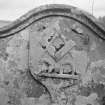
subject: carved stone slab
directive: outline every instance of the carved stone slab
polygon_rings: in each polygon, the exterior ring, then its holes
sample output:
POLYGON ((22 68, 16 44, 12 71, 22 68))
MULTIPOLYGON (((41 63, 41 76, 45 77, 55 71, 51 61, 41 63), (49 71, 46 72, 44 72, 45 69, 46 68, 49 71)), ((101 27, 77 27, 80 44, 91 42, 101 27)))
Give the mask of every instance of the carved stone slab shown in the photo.
POLYGON ((0 29, 0 105, 104 105, 105 103, 105 53, 105 30, 98 21, 94 17, 89 14, 82 11, 74 7, 62 5, 46 5, 33 10, 19 19, 7 26, 0 29))

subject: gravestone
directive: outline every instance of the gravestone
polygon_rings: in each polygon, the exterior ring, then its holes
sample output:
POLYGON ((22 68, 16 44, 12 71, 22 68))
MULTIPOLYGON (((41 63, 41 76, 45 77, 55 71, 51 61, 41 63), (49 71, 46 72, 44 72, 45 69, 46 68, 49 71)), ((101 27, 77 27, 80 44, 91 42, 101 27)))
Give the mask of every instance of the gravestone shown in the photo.
POLYGON ((101 26, 101 25, 96 18, 86 12, 71 6, 53 4, 55 5, 50 5, 42 6, 31 11, 12 23, 0 29, 0 105, 104 105, 105 103, 105 28, 101 26))

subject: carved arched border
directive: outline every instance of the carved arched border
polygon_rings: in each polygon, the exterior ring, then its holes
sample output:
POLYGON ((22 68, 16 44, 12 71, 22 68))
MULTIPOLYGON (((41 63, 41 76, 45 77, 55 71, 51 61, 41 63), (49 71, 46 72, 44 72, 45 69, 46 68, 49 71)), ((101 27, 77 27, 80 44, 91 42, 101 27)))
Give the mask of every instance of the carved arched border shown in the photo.
POLYGON ((101 26, 101 25, 97 19, 91 15, 86 12, 80 10, 75 7, 59 4, 52 4, 48 5, 42 6, 41 7, 34 9, 21 17, 12 23, 2 28, 0 28, 0 38, 4 38, 15 34, 16 33, 17 33, 31 25, 32 23, 40 20, 41 19, 46 18, 44 17, 56 16, 60 16, 64 17, 71 18, 83 24, 89 28, 93 31, 100 37, 104 39, 105 39, 105 28, 101 26))

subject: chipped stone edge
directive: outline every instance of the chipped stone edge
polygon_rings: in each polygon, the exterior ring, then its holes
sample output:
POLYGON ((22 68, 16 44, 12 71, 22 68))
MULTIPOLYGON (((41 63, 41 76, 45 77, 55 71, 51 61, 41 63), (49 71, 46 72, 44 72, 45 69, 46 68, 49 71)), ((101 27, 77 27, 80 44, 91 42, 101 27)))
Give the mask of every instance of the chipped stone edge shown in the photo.
POLYGON ((41 19, 48 17, 54 16, 58 16, 70 18, 75 20, 83 24, 94 32, 97 34, 95 35, 97 35, 103 39, 105 39, 105 28, 101 26, 101 24, 95 17, 90 14, 79 9, 75 7, 70 6, 62 4, 50 4, 48 5, 41 6, 39 7, 34 9, 21 17, 12 23, 11 23, 8 25, 1 28, 0 29, 0 38, 4 38, 15 34, 26 28, 32 24, 32 23, 40 20, 41 19))

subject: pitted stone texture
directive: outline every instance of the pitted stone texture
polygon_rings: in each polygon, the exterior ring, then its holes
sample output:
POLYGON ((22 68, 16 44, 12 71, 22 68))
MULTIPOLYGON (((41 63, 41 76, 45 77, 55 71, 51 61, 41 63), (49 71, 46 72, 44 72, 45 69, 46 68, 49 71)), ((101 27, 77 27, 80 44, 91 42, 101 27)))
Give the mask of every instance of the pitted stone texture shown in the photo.
MULTIPOLYGON (((29 42, 29 29, 27 29, 15 35, 13 36, 15 37, 10 37, 2 40, 1 38, 0 42, 1 40, 0 55, 0 105, 28 105, 33 103, 33 105, 35 104, 37 99, 44 94, 48 97, 48 95, 46 95, 46 91, 45 88, 31 77, 28 71, 29 70, 28 59, 28 54, 29 50, 28 46, 29 42), (28 102, 24 103, 23 100, 24 102, 27 97, 28 102), (33 98, 33 100, 29 99, 32 98, 33 98)), ((40 103, 40 100, 39 101, 40 103)))
MULTIPOLYGON (((65 13, 55 16, 50 15, 54 13, 49 11, 50 16, 42 18, 36 21, 34 18, 36 19, 35 14, 33 14, 31 19, 27 17, 27 21, 22 21, 26 19, 23 17, 21 21, 24 23, 18 26, 14 25, 14 29, 8 32, 1 31, 4 33, 1 37, 5 35, 5 32, 8 36, 11 33, 15 35, 1 39, 0 40, 0 105, 83 105, 87 105, 91 104, 96 105, 104 105, 105 89, 105 48, 105 44, 104 40, 99 37, 96 33, 104 33, 100 28, 96 32, 92 29, 95 27, 95 31, 98 28, 94 26, 90 23, 86 20, 84 24, 82 24, 84 20, 82 22, 83 16, 79 14, 74 7, 69 13, 73 12, 72 13, 72 18, 68 18, 65 13), (78 21, 74 17, 77 17, 82 21, 78 21), (86 21, 90 26, 86 27, 86 21)), ((68 9, 66 8, 65 12, 68 9)), ((47 12, 50 10, 46 11, 47 12)))
MULTIPOLYGON (((71 91, 70 89, 71 97, 72 95, 76 98, 73 98, 73 103, 78 104, 76 103, 85 104, 89 104, 98 103, 97 99, 99 99, 99 97, 98 96, 95 100, 94 98, 90 103, 88 103, 90 99, 92 92, 91 90, 90 96, 85 96, 81 95, 81 91, 83 91, 79 88, 83 86, 87 87, 93 80, 95 82, 94 87, 98 82, 99 86, 101 83, 104 84, 104 78, 103 78, 100 73, 97 78, 97 72, 93 73, 93 68, 95 69, 95 66, 94 67, 91 65, 97 65, 98 67, 98 64, 94 62, 100 62, 98 61, 102 60, 99 65, 101 66, 104 61, 105 54, 103 53, 104 51, 104 46, 103 48, 104 41, 103 41, 99 38, 90 30, 78 22, 74 21, 75 20, 59 17, 53 17, 49 22, 49 18, 48 17, 49 25, 47 22, 48 27, 40 31, 31 32, 30 39, 30 48, 29 52, 30 58, 30 63, 31 71, 34 77, 43 83, 48 89, 51 95, 52 100, 52 104, 62 105, 66 105, 72 104, 72 99, 70 102, 69 95, 64 95, 65 99, 64 100, 56 94, 58 94, 62 95, 67 89, 72 87, 71 91), (84 103, 80 103, 80 99, 82 99, 84 103), (58 81, 57 84, 53 81, 58 81), (74 89, 76 85, 78 88, 74 89), (72 90, 75 89, 75 91, 72 90)), ((38 26, 40 23, 43 27, 45 23, 40 22, 42 21, 38 22, 38 26)), ((32 25, 31 27, 34 27, 33 26, 38 28, 36 23, 36 25, 32 25)), ((99 95, 98 94, 95 90, 95 94, 99 95)))

